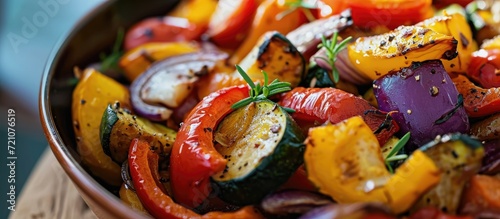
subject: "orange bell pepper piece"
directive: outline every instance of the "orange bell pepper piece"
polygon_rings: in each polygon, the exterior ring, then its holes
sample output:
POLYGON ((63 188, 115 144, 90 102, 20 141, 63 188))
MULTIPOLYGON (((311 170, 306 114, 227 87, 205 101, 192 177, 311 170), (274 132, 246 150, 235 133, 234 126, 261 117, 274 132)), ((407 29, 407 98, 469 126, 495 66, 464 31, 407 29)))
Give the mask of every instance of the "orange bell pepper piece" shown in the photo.
POLYGON ((119 66, 124 72, 125 77, 131 82, 146 70, 153 62, 172 56, 199 51, 200 47, 197 43, 179 42, 150 42, 139 46, 127 52, 120 58, 119 62, 119 66))
POLYGON ((285 35, 289 32, 295 29, 307 21, 306 17, 301 10, 294 10, 289 12, 290 8, 286 5, 286 1, 270 0, 265 0, 258 8, 252 24, 250 32, 246 38, 230 59, 229 62, 234 65, 238 63, 248 54, 258 41, 262 35, 268 31, 274 30, 285 35))
POLYGON ((470 181, 469 185, 464 190, 464 194, 462 198, 462 206, 461 213, 475 215, 479 215, 482 213, 489 213, 492 215, 496 215, 500 214, 500 179, 496 177, 492 176, 484 175, 475 175, 470 181))
POLYGON ((471 117, 480 117, 490 115, 495 113, 500 112, 500 87, 496 87, 487 89, 477 86, 472 82, 464 75, 458 75, 452 78, 453 82, 457 88, 458 92, 463 95, 464 99, 464 107, 467 113, 471 117))
POLYGON ((318 19, 329 17, 338 14, 344 10, 348 7, 348 2, 345 0, 318 0, 317 3, 318 8, 315 11, 315 17, 320 18, 318 19))

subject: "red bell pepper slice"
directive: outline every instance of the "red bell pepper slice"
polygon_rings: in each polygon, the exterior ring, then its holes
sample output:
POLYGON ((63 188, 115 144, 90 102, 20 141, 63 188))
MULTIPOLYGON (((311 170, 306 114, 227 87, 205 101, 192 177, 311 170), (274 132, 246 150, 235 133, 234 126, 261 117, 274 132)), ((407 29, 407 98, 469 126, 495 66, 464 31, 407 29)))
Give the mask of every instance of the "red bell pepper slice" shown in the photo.
POLYGON ((472 53, 471 60, 470 64, 468 68, 467 73, 472 79, 480 84, 484 88, 500 87, 500 49, 490 49, 488 50, 482 49, 472 53))
POLYGON ((401 25, 408 25, 417 23, 428 17, 429 12, 431 9, 431 0, 417 0, 405 1, 397 0, 399 1, 391 0, 350 0, 346 1, 348 6, 351 10, 352 18, 355 25, 364 28, 371 28, 379 26, 384 26, 390 29, 393 29, 401 25))
POLYGON ((150 150, 150 145, 145 141, 141 141, 135 138, 131 143, 129 151, 129 165, 131 177, 138 196, 141 202, 151 215, 155 217, 184 218, 200 216, 194 212, 180 205, 174 203, 174 201, 159 188, 153 176, 152 171, 154 171, 150 165, 151 163, 158 162, 159 156, 150 150))
MULTIPOLYGON (((366 123, 372 130, 377 131, 376 135, 380 145, 385 144, 389 138, 397 132, 399 128, 395 122, 387 119, 387 114, 383 113, 371 105, 365 100, 342 90, 334 88, 309 88, 297 87, 282 96, 279 102, 280 105, 297 111, 291 115, 299 124, 310 123, 308 124, 318 125, 326 122, 337 123, 354 116, 362 116, 366 123)), ((304 127, 311 125, 300 125, 304 127)))
POLYGON ((368 213, 368 215, 365 215, 361 218, 366 219, 396 219, 396 217, 391 215, 389 215, 382 213, 368 213))
POLYGON ((176 42, 197 40, 206 31, 207 27, 193 23, 185 18, 168 16, 163 17, 156 17, 144 19, 136 24, 129 30, 127 32, 124 39, 124 47, 126 51, 130 50, 145 43, 152 42, 176 42))
POLYGON ((145 141, 134 139, 131 143, 128 160, 132 179, 137 194, 141 202, 151 215, 157 218, 170 218, 174 219, 199 218, 225 218, 229 219, 234 218, 262 218, 262 215, 251 206, 244 207, 234 212, 211 212, 204 215, 200 215, 176 203, 167 195, 163 192, 160 186, 160 182, 154 177, 154 172, 157 172, 159 156, 150 149, 150 145, 145 141))
POLYGON ((469 3, 473 2, 473 0, 433 0, 432 3, 437 9, 445 8, 446 7, 451 5, 452 4, 457 4, 465 8, 469 3))
POLYGON ((242 0, 236 5, 231 5, 224 1, 219 1, 218 5, 225 4, 227 5, 221 7, 232 7, 229 13, 225 10, 216 10, 212 16, 207 33, 210 38, 217 46, 230 49, 236 49, 245 38, 250 29, 254 15, 259 4, 258 0, 242 0))
POLYGON ((317 188, 313 183, 308 180, 307 173, 305 169, 304 164, 297 169, 294 173, 280 188, 281 189, 293 189, 317 192, 317 188))
POLYGON ((234 110, 230 108, 236 102, 249 96, 249 87, 242 85, 223 89, 211 94, 198 103, 186 118, 179 130, 171 152, 170 163, 170 168, 171 184, 175 200, 183 205, 191 207, 196 207, 203 203, 211 192, 210 177, 216 173, 224 170, 227 160, 215 150, 213 140, 213 132, 219 122, 228 114, 234 110))
POLYGON ((477 86, 472 82, 464 75, 455 75, 452 79, 459 93, 463 95, 464 99, 464 107, 467 113, 471 117, 480 117, 490 115, 494 113, 500 112, 500 87, 486 89, 481 87, 477 86))

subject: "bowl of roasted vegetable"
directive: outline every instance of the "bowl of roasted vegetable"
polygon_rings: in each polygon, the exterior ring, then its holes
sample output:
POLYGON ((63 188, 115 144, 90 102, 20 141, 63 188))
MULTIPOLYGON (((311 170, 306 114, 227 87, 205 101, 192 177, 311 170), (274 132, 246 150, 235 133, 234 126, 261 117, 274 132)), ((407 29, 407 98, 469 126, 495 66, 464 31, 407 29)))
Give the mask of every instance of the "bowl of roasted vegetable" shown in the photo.
POLYGON ((235 0, 129 1, 106 1, 83 19, 60 42, 49 59, 41 85, 40 113, 45 132, 54 154, 89 206, 100 218, 411 218, 500 218, 500 1, 363 0, 235 0))

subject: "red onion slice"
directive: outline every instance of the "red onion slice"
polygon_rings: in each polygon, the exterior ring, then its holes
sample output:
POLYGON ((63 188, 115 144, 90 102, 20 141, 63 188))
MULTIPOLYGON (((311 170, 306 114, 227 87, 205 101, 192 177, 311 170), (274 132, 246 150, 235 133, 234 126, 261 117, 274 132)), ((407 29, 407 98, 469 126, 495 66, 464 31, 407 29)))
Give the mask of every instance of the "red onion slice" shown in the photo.
POLYGON ((189 94, 195 83, 201 75, 205 74, 213 69, 217 61, 223 60, 227 58, 227 54, 214 51, 202 51, 170 57, 156 62, 147 70, 138 77, 130 86, 131 100, 134 110, 138 115, 149 119, 153 121, 163 121, 168 119, 172 114, 174 108, 180 105, 189 94))
POLYGON ((321 42, 321 35, 328 39, 332 36, 334 32, 340 32, 353 24, 350 10, 346 10, 338 15, 334 15, 330 17, 314 21, 303 25, 287 34, 286 37, 296 47, 298 51, 302 53, 305 59, 307 60, 315 53, 317 49, 317 45, 321 42))
MULTIPOLYGON (((335 65, 339 73, 340 78, 341 78, 356 85, 364 85, 368 84, 372 82, 372 80, 356 70, 356 68, 352 64, 349 59, 347 49, 338 52, 336 60, 335 65)), ((322 48, 317 53, 312 56, 312 58, 317 64, 317 65, 326 70, 331 71, 333 67, 324 59, 328 59, 328 56, 326 54, 326 49, 322 48)))
POLYGON ((332 204, 317 208, 314 209, 301 216, 299 219, 329 219, 352 218, 364 218, 372 214, 375 214, 381 217, 376 218, 396 218, 390 214, 390 210, 384 205, 380 203, 354 203, 352 204, 332 204))
POLYGON ((333 203, 331 199, 325 196, 320 194, 307 191, 297 190, 284 190, 272 194, 264 198, 261 204, 263 210, 271 214, 279 215, 294 214, 302 214, 316 207, 317 207, 333 203))
POLYGON ((494 175, 500 173, 500 139, 494 139, 496 140, 491 140, 484 143, 484 156, 482 162, 482 166, 480 170, 480 173, 490 175, 494 175))
POLYGON ((405 147, 412 151, 432 140, 437 136, 456 132, 467 133, 470 127, 468 117, 463 106, 463 99, 459 94, 449 75, 445 70, 440 60, 431 60, 423 62, 413 62, 411 66, 390 73, 374 81, 374 91, 380 110, 388 112, 395 111, 392 116, 400 128, 400 135, 411 131, 411 137, 408 143, 405 147))

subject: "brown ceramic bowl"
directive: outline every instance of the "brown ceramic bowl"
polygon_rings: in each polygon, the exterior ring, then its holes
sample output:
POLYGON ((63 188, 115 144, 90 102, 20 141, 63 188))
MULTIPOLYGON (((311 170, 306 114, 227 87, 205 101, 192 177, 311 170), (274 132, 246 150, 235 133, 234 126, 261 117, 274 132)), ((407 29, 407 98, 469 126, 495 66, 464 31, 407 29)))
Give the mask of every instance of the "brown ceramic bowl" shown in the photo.
POLYGON ((39 99, 39 109, 42 126, 51 148, 57 159, 78 190, 85 201, 99 218, 140 218, 145 217, 122 203, 119 198, 105 188, 88 173, 82 166, 76 150, 76 143, 72 126, 71 111, 71 99, 74 86, 67 83, 73 76, 73 66, 83 67, 98 60, 99 52, 110 50, 120 27, 127 28, 136 22, 146 17, 166 14, 179 0, 149 0, 146 5, 144 1, 126 0, 104 2, 80 20, 67 34, 63 36, 50 55, 42 78, 39 99))

